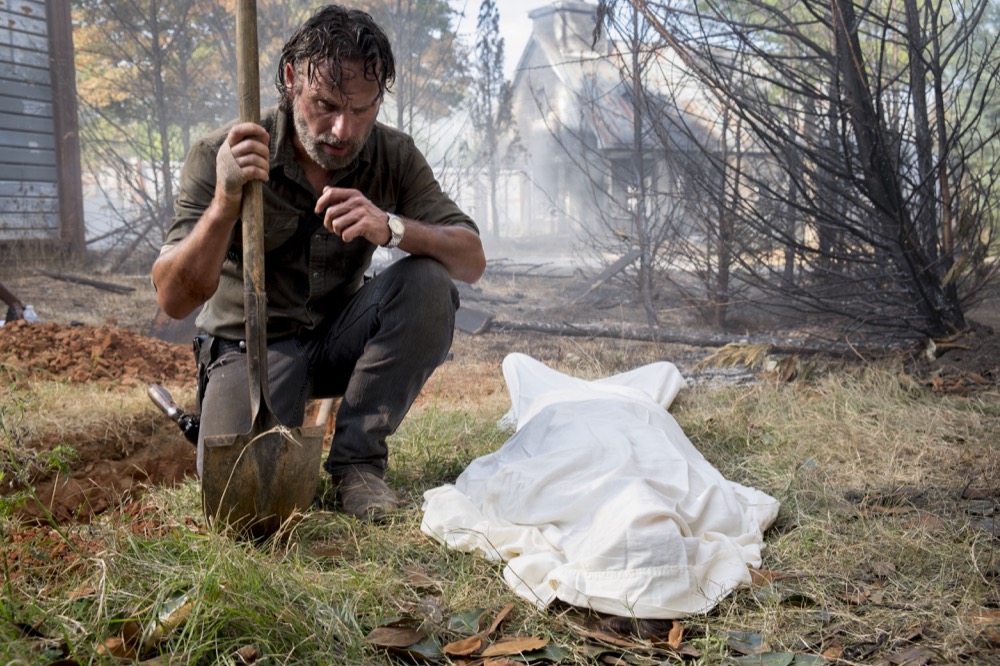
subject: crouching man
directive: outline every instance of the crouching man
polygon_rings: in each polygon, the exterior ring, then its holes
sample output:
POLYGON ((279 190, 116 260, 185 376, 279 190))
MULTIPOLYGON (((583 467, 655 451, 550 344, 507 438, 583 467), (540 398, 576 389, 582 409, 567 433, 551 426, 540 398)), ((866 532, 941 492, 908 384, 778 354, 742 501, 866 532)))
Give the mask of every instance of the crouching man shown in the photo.
POLYGON ((174 218, 152 273, 160 307, 170 317, 182 319, 204 303, 196 324, 207 334, 198 363, 204 366, 198 459, 202 460, 205 437, 246 432, 251 425, 245 344, 244 295, 239 219, 245 182, 264 181, 264 231, 269 383, 272 409, 280 422, 292 428, 302 424, 308 399, 341 396, 330 454, 323 467, 331 474, 339 508, 364 520, 379 520, 397 507, 397 497, 383 481, 388 455, 386 438, 396 430, 431 373, 445 360, 452 341, 458 296, 453 280, 476 282, 485 271, 485 257, 477 226, 444 192, 410 137, 375 122, 381 104, 394 79, 394 57, 386 34, 367 13, 330 4, 317 12, 285 43, 275 76, 281 104, 263 113, 261 123, 236 123, 213 132, 194 145, 184 164, 174 218), (398 248, 409 254, 369 280, 364 278, 376 247, 398 248))

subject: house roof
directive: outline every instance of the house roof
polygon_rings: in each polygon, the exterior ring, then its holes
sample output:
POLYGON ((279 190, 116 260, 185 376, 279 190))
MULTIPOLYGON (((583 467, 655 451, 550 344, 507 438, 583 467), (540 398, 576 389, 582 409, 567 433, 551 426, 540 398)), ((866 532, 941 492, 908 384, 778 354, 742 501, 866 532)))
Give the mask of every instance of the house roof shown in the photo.
MULTIPOLYGON (((594 132, 599 147, 605 150, 632 144, 634 114, 633 95, 626 72, 630 64, 631 54, 613 51, 606 39, 594 46, 592 38, 597 6, 583 1, 558 0, 528 13, 533 22, 532 33, 521 56, 513 85, 515 93, 532 94, 531 87, 541 85, 547 102, 562 124, 574 130, 594 132), (555 82, 562 90, 554 90, 555 82)), ((643 55, 643 87, 646 92, 655 91, 655 95, 646 99, 648 114, 671 118, 673 122, 661 124, 672 127, 670 143, 678 147, 691 146, 690 133, 704 139, 712 134, 711 127, 719 120, 716 103, 688 72, 680 58, 667 45, 643 55)))

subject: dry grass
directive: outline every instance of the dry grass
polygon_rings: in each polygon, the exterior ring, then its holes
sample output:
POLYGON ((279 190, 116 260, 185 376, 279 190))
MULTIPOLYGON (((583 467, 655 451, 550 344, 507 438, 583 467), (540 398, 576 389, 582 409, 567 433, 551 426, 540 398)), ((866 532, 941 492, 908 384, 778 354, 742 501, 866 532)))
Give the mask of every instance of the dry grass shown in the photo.
MULTIPOLYGON (((839 369, 800 383, 763 383, 722 389, 696 388, 683 394, 672 411, 690 438, 728 478, 764 490, 783 502, 778 521, 767 535, 763 576, 756 586, 729 595, 710 616, 682 619, 690 664, 722 664, 737 656, 734 638, 759 642, 759 650, 792 654, 798 664, 821 653, 835 663, 992 663, 1000 656, 997 581, 1000 565, 996 524, 1000 461, 994 434, 1000 430, 1000 395, 944 396, 930 393, 894 367, 839 369)), ((629 663, 662 663, 667 654, 650 649, 597 646, 581 632, 598 620, 582 610, 555 606, 541 612, 513 596, 503 583, 498 566, 471 555, 451 552, 420 533, 422 492, 453 479, 473 458, 498 448, 507 436, 495 423, 509 405, 497 358, 486 348, 469 357, 458 343, 454 360, 440 369, 392 444, 390 481, 399 489, 406 507, 391 524, 373 528, 317 508, 286 541, 256 548, 238 544, 205 528, 196 483, 153 490, 139 502, 124 502, 87 526, 66 526, 34 535, 9 517, 3 521, 5 577, 0 612, 0 654, 5 661, 35 659, 43 649, 70 655, 81 664, 95 658, 98 643, 117 634, 128 617, 150 622, 155 609, 182 593, 195 605, 190 620, 156 648, 166 656, 194 663, 235 663, 235 651, 253 643, 270 661, 284 663, 399 663, 364 640, 366 633, 393 618, 414 618, 446 640, 459 636, 447 628, 448 619, 481 608, 488 620, 512 601, 516 607, 501 633, 543 636, 565 649, 560 663, 590 664, 596 656, 616 654, 629 663), (45 543, 72 544, 73 565, 59 567, 24 554, 45 552, 45 543), (12 545, 12 534, 21 532, 32 548, 12 545), (23 633, 27 625, 44 638, 23 633)), ((100 414, 146 410, 131 393, 113 399, 86 389, 39 385, 26 402, 30 427, 50 427, 39 413, 67 404, 62 420, 79 422, 95 417, 83 405, 104 402, 100 414)), ((602 343, 588 350, 568 344, 554 366, 583 376, 606 375, 648 359, 647 350, 602 343)))
POLYGON ((995 393, 947 398, 929 393, 892 368, 865 368, 836 372, 806 385, 770 384, 686 396, 677 416, 693 440, 729 478, 764 489, 783 501, 779 519, 768 538, 764 567, 786 578, 746 596, 727 600, 719 614, 751 630, 765 633, 781 650, 828 649, 851 662, 874 663, 873 656, 899 655, 909 649, 926 654, 929 663, 988 663, 1000 654, 995 632, 983 618, 997 618, 997 578, 1000 574, 1000 526, 995 521, 1000 483, 1000 455, 994 434, 1000 430, 1000 401, 995 393))
MULTIPOLYGON (((637 638, 643 649, 598 645, 581 633, 599 620, 580 609, 555 606, 541 612, 513 595, 502 582, 501 567, 472 555, 447 550, 419 532, 423 492, 454 479, 471 460, 500 446, 508 435, 495 424, 510 405, 499 364, 510 351, 529 354, 568 374, 593 379, 659 360, 675 361, 686 372, 709 354, 679 347, 606 339, 587 340, 525 334, 468 336, 457 333, 451 361, 438 370, 392 443, 389 479, 403 497, 405 508, 390 524, 374 528, 316 508, 284 542, 249 548, 205 527, 196 481, 124 495, 92 523, 30 526, 10 516, 12 502, 0 496, 0 586, 0 663, 52 663, 62 658, 82 663, 111 663, 97 654, 100 641, 119 635, 128 619, 155 624, 156 610, 182 593, 194 604, 190 619, 156 647, 161 662, 242 664, 235 652, 252 644, 267 663, 388 664, 401 661, 364 641, 367 633, 392 618, 416 618, 445 641, 460 636, 447 627, 449 618, 481 608, 489 621, 509 602, 516 606, 500 633, 544 636, 567 651, 559 663, 676 663, 677 659, 637 638)), ((795 655, 756 663, 808 663, 818 655, 839 664, 1000 664, 1000 501, 999 396, 995 391, 962 396, 935 394, 895 366, 819 370, 806 380, 717 387, 699 384, 682 394, 672 410, 685 432, 726 477, 776 496, 783 505, 777 522, 766 536, 763 573, 757 585, 730 594, 709 616, 682 619, 688 664, 724 664, 741 654, 733 639, 758 641, 760 650, 795 655)), ((179 438, 174 428, 149 403, 140 387, 123 390, 36 382, 0 390, 1 445, 10 446, 12 432, 33 438, 90 433, 91 443, 120 450, 130 437, 179 438)), ((145 331, 155 312, 146 277, 106 279, 137 287, 131 298, 49 280, 5 274, 1 278, 35 305, 43 319, 101 324, 109 311, 125 326, 145 331)), ((512 308, 506 317, 527 319, 532 311, 512 308)), ((177 387, 174 396, 186 403, 192 396, 177 387)), ((511 294, 526 287, 511 277, 511 294)), ((552 299, 566 286, 554 284, 552 299)))

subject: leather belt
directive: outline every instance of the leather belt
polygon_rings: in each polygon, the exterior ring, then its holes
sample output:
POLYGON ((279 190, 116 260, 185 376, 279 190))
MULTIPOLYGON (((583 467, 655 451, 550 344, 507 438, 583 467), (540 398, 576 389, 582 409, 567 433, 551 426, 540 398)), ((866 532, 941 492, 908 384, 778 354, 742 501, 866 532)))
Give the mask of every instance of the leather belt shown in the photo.
POLYGON ((229 340, 216 337, 214 341, 214 349, 213 360, 227 354, 235 352, 242 353, 246 353, 246 344, 244 340, 229 340))

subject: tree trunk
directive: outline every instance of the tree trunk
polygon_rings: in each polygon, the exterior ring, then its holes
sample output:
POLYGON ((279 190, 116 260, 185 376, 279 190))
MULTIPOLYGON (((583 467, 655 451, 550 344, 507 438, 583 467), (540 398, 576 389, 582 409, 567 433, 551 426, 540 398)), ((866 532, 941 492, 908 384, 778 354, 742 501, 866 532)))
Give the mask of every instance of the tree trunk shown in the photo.
POLYGON ((926 252, 928 261, 936 265, 938 256, 938 236, 936 226, 936 210, 933 144, 927 102, 926 67, 924 62, 923 35, 920 26, 919 13, 915 0, 904 0, 906 14, 908 59, 912 104, 918 180, 916 184, 916 199, 917 203, 916 220, 920 243, 926 252))
POLYGON ((873 204, 871 214, 880 233, 884 251, 897 270, 907 277, 898 284, 908 291, 925 325, 922 332, 930 336, 944 335, 965 328, 965 321, 959 302, 949 296, 935 272, 912 221, 897 174, 898 170, 886 145, 884 124, 873 103, 855 21, 854 8, 851 0, 833 0, 832 4, 836 49, 846 100, 861 163, 862 176, 868 197, 873 204))
POLYGON ((641 255, 639 276, 641 297, 646 314, 648 325, 655 328, 658 324, 652 297, 653 270, 652 251, 646 209, 647 194, 643 138, 643 117, 642 98, 643 100, 642 64, 640 58, 640 48, 639 15, 638 10, 633 10, 631 56, 632 72, 633 143, 632 148, 636 180, 637 198, 634 214, 635 230, 638 237, 641 255))

